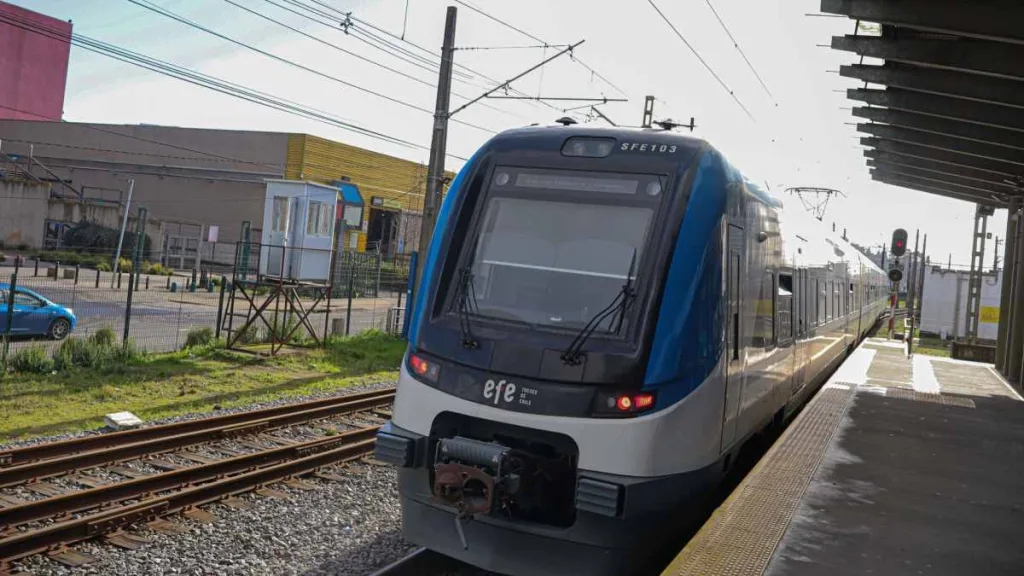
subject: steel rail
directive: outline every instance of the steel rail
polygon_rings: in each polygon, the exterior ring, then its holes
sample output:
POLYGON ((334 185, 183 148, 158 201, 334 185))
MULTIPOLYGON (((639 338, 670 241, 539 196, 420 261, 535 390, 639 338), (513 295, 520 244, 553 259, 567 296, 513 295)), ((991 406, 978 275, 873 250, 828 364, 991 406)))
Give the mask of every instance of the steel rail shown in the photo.
POLYGON ((131 505, 51 524, 36 530, 17 532, 0 540, 0 566, 14 560, 76 542, 93 538, 124 527, 213 502, 292 477, 309 473, 328 465, 357 459, 372 452, 376 439, 370 438, 279 464, 270 466, 179 491, 153 497, 131 505))
MULTIPOLYGON (((257 420, 224 423, 218 426, 187 433, 174 434, 133 443, 113 446, 108 448, 71 454, 67 456, 43 460, 6 468, 0 468, 0 487, 10 486, 32 480, 40 479, 98 466, 135 459, 141 456, 159 454, 186 447, 320 419, 332 416, 363 411, 392 403, 394 396, 394 390, 370 396, 361 396, 355 399, 341 397, 330 403, 317 402, 318 406, 305 410, 280 414, 257 420)), ((300 404, 292 406, 304 407, 300 404)))
POLYGON ((371 576, 425 576, 431 573, 449 573, 464 563, 425 548, 419 548, 396 561, 372 573, 371 576))
POLYGON ((210 428, 254 422, 290 413, 343 402, 394 395, 395 388, 391 387, 383 389, 299 403, 282 405, 251 411, 241 412, 130 430, 81 437, 7 450, 0 449, 0 467, 10 466, 82 452, 96 450, 124 444, 130 444, 170 435, 187 433, 210 428))
POLYGON ((64 514, 69 514, 117 503, 180 487, 212 481, 226 476, 281 463, 339 447, 355 442, 374 439, 379 426, 368 426, 332 436, 317 439, 291 446, 280 447, 210 463, 138 478, 4 508, 0 508, 0 535, 19 525, 64 514))

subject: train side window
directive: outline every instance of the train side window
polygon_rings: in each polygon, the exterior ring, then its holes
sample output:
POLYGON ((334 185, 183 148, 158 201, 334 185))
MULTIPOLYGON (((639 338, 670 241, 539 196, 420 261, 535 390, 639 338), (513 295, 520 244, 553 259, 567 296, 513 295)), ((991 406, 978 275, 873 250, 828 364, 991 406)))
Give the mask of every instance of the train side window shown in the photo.
POLYGON ((755 312, 754 337, 754 346, 769 349, 774 346, 775 338, 775 314, 776 292, 774 274, 770 271, 765 271, 762 276, 755 312))
POLYGON ((790 340, 793 336, 793 314, 794 310, 793 299, 793 276, 790 274, 779 274, 778 279, 778 333, 781 340, 790 340))
POLYGON ((823 293, 820 285, 821 283, 820 279, 815 279, 815 326, 822 324, 823 314, 824 316, 823 303, 823 293))

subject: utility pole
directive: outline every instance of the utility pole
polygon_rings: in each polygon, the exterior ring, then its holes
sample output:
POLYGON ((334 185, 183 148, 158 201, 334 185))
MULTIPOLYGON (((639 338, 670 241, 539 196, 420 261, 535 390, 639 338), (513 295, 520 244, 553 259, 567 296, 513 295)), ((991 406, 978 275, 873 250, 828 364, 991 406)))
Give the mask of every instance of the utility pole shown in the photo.
POLYGON ((419 257, 417 261, 416 279, 419 285, 424 285, 423 271, 436 221, 442 194, 445 171, 446 145, 448 126, 456 26, 457 10, 454 6, 448 6, 446 16, 446 22, 442 49, 432 137, 429 160, 419 243, 419 257))
POLYGON ((922 308, 923 296, 923 290, 926 266, 925 263, 925 258, 927 247, 927 234, 925 234, 923 240, 922 248, 917 267, 919 270, 918 277, 915 284, 915 304, 909 309, 910 317, 910 329, 907 344, 908 355, 912 357, 915 331, 918 325, 918 317, 922 308))
POLYGON ((919 252, 920 232, 918 228, 915 233, 915 242, 913 252, 911 253, 909 271, 907 279, 907 296, 906 307, 909 311, 913 309, 913 304, 916 293, 917 283, 917 269, 919 262, 919 252))
POLYGON ((134 179, 129 179, 129 188, 127 201, 124 207, 124 212, 117 248, 113 257, 111 283, 112 289, 119 270, 119 261, 129 213, 134 186, 134 179))
POLYGON ((512 83, 565 54, 571 54, 574 49, 583 44, 584 39, 574 43, 523 72, 488 90, 479 96, 450 111, 451 82, 454 59, 457 8, 448 6, 446 16, 446 23, 443 42, 432 137, 429 158, 427 178, 415 276, 417 285, 427 280, 423 273, 441 201, 444 186, 447 133, 450 118, 459 112, 501 90, 508 90, 512 83))

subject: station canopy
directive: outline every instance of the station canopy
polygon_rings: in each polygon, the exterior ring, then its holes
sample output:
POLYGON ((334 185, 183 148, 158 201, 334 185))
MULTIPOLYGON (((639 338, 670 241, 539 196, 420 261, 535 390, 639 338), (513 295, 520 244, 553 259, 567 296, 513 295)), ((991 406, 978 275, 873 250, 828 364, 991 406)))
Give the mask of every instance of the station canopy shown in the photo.
POLYGON ((1024 1, 1009 0, 821 0, 821 11, 858 20, 855 34, 832 37, 831 48, 860 54, 859 63, 841 66, 840 75, 865 82, 863 87, 847 90, 847 97, 854 101, 853 111, 872 178, 885 183, 995 207, 1007 207, 1010 198, 1024 196, 1024 1), (865 64, 865 58, 884 60, 884 64, 865 64))

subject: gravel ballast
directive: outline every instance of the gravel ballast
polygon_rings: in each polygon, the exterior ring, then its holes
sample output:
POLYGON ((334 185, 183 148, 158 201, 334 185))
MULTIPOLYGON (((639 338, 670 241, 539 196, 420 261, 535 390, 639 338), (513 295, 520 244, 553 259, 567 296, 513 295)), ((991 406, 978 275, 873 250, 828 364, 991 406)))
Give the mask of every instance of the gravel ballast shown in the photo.
POLYGON ((364 575, 384 566, 411 552, 415 547, 400 537, 400 510, 394 468, 372 463, 355 463, 334 471, 344 479, 338 481, 304 478, 315 489, 303 490, 276 483, 272 488, 288 495, 284 500, 249 493, 239 497, 253 506, 248 509, 233 509, 218 503, 203 508, 217 516, 215 523, 203 524, 178 515, 168 518, 190 529, 186 534, 168 535, 140 527, 132 532, 153 541, 136 550, 125 550, 99 541, 77 544, 74 549, 97 557, 100 561, 72 569, 40 555, 21 562, 21 568, 37 576, 84 574, 118 576, 153 574, 212 575, 364 575))

